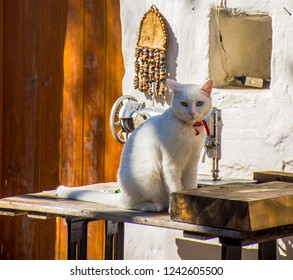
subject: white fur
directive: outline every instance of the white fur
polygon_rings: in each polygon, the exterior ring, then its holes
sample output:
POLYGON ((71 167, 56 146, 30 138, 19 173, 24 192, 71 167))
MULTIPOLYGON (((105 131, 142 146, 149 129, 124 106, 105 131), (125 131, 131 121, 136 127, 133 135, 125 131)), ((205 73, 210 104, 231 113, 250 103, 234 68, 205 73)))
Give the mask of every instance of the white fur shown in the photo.
POLYGON ((184 189, 196 188, 197 170, 198 162, 206 134, 204 127, 198 127, 199 135, 195 135, 194 123, 203 120, 210 112, 212 108, 211 94, 212 84, 211 80, 207 81, 203 86, 191 85, 184 85, 171 80, 167 80, 168 87, 173 90, 174 94, 171 107, 161 115, 153 117, 147 120, 132 133, 125 145, 121 158, 118 174, 118 185, 121 191, 121 194, 102 194, 89 189, 82 191, 82 187, 78 188, 70 188, 62 186, 57 189, 57 194, 62 197, 104 203, 118 206, 122 208, 146 211, 158 212, 168 208, 169 202, 169 196, 172 192, 184 189), (204 105, 198 106, 202 101, 204 105))

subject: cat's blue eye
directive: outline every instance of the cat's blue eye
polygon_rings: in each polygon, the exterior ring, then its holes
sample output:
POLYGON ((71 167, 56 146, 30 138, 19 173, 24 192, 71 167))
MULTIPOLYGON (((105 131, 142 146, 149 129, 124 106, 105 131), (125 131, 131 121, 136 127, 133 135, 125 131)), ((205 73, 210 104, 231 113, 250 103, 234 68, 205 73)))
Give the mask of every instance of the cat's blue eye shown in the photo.
POLYGON ((201 106, 205 103, 202 101, 198 101, 196 104, 196 106, 200 107, 201 106))
POLYGON ((182 106, 187 107, 188 107, 188 103, 184 101, 182 101, 181 104, 182 106))

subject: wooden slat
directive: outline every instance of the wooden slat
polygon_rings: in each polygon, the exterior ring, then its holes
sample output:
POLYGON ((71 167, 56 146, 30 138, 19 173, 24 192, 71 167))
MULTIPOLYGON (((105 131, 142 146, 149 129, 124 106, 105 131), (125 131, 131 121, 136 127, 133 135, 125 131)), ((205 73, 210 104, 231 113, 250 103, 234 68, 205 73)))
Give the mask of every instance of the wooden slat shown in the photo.
POLYGON ((105 17, 106 1, 85 0, 85 5, 84 53, 84 134, 83 157, 83 184, 90 184, 103 181, 104 169, 104 163, 102 155, 104 154, 104 149, 105 125, 104 106, 105 98, 104 94, 105 84, 105 36, 104 32, 105 28, 105 17))
POLYGON ((21 19, 21 1, 13 1, 5 0, 5 9, 4 36, 5 46, 10 46, 4 48, 4 69, 5 73, 4 92, 4 98, 3 135, 3 180, 5 187, 0 189, 3 197, 19 193, 18 192, 18 188, 20 175, 20 164, 19 160, 20 150, 21 105, 20 101, 21 97, 21 93, 20 84, 22 64, 20 46, 22 41, 21 38, 21 30, 22 26, 21 19))
POLYGON ((263 183, 273 181, 280 181, 289 182, 293 182, 293 173, 288 172, 274 171, 263 171, 259 172, 254 172, 253 175, 254 180, 256 180, 260 183, 263 183))
MULTIPOLYGON (((56 220, 56 233, 55 252, 55 259, 59 260, 64 259, 66 259, 66 255, 67 257, 64 247, 67 243, 67 237, 65 229, 66 231, 66 223, 64 218, 58 217, 56 220)), ((65 246, 67 249, 67 245, 65 246)))
MULTIPOLYGON (((29 212, 28 214, 27 212, 27 217, 33 219, 47 220, 57 218, 57 216, 53 214, 42 213, 34 212, 29 212)), ((55 230, 54 228, 54 232, 55 234, 55 230)))
POLYGON ((186 231, 184 231, 183 234, 184 238, 188 238, 200 240, 208 240, 216 238, 216 236, 212 235, 205 234, 201 233, 197 233, 186 231))
MULTIPOLYGON (((104 93, 106 80, 105 73, 106 64, 105 57, 105 21, 106 1, 85 0, 85 13, 84 36, 84 116, 83 161, 83 185, 99 182, 103 182, 104 178, 104 152, 105 130, 105 108, 104 110, 105 97, 104 93)), ((104 222, 91 222, 88 226, 88 240, 89 244, 95 244, 95 246, 89 246, 87 259, 103 259, 103 242, 104 222)))
POLYGON ((62 109, 63 79, 63 56, 64 46, 65 28, 64 1, 56 0, 43 1, 43 20, 42 63, 42 93, 40 106, 41 114, 40 122, 41 134, 40 145, 41 149, 40 162, 40 183, 38 186, 40 190, 51 189, 59 184, 60 152, 59 144, 60 139, 61 123, 60 113, 62 109))
POLYGON ((21 179, 19 189, 19 193, 26 193, 33 192, 35 187, 39 182, 39 172, 40 142, 39 144, 40 134, 40 103, 42 91, 42 24, 40 24, 42 21, 42 5, 41 1, 31 0, 24 0, 22 3, 22 11, 30 11, 30 13, 26 12, 22 12, 22 28, 21 32, 22 42, 22 50, 21 59, 23 63, 20 85, 21 91, 21 133, 20 137, 21 145, 20 153, 21 175, 21 179))
MULTIPOLYGON (((18 46, 21 45, 21 12, 20 1, 5 1, 5 11, 4 34, 5 46, 10 45, 4 48, 4 69, 5 73, 4 94, 4 108, 3 135, 3 162, 2 171, 3 176, 2 181, 5 187, 2 186, 1 191, 2 197, 18 194, 18 189, 20 178, 20 169, 19 152, 20 148, 21 104, 20 102, 21 94, 19 87, 22 63, 20 50, 18 46)), ((5 217, 1 217, 1 229, 0 233, 1 245, 3 249, 0 254, 0 259, 14 259, 18 251, 16 243, 17 237, 17 231, 19 227, 19 223, 18 219, 13 219, 5 217), (11 233, 11 228, 15 229, 11 233)))
MULTIPOLYGON (((60 113, 62 110, 63 79, 63 54, 64 46, 65 26, 64 1, 56 0, 43 1, 42 19, 43 23, 42 38, 42 93, 40 103, 40 155, 39 176, 40 180, 36 187, 39 188, 39 191, 55 188, 59 183, 60 157, 61 120, 60 113)), ((38 253, 39 259, 55 259, 55 245, 56 221, 53 219, 44 223, 39 223, 39 232, 38 253), (46 242, 43 241, 46 236, 46 242)))
MULTIPOLYGON (((66 29, 64 51, 63 66, 64 71, 63 76, 64 78, 63 95, 61 147, 61 169, 60 174, 61 180, 61 184, 72 186, 81 185, 83 174, 83 125, 83 88, 84 84, 83 77, 84 62, 83 58, 84 52, 84 1, 76 0, 67 0, 67 6, 66 29)), ((67 259, 67 239, 66 234, 67 230, 65 222, 62 221, 57 225, 61 227, 57 231, 61 234, 57 237, 60 248, 58 259, 67 259)))
MULTIPOLYGON (((0 93, 1 91, 0 98, 0 182, 2 182, 2 148, 3 140, 2 142, 3 132, 3 83, 3 77, 4 79, 3 71, 3 67, 4 61, 3 57, 4 49, 4 1, 1 1, 0 4, 0 93)), ((2 197, 1 194, 1 187, 0 190, 0 197, 2 197)))
POLYGON ((18 210, 4 209, 0 209, 0 215, 9 216, 13 217, 25 215, 27 213, 26 211, 18 210))
POLYGON ((63 105, 62 124, 62 141, 61 154, 62 158, 61 165, 61 184, 73 186, 82 184, 82 167, 83 135, 83 61, 83 41, 84 35, 83 31, 84 19, 84 5, 83 1, 75 0, 68 0, 67 19, 64 52, 64 59, 63 63, 64 69, 63 105))
POLYGON ((124 66, 122 54, 121 37, 120 9, 119 0, 107 0, 106 21, 106 34, 107 38, 106 47, 106 63, 108 67, 106 69, 106 78, 105 101, 105 139, 106 137, 105 146, 105 173, 104 178, 105 182, 117 181, 117 172, 120 161, 120 156, 122 151, 123 145, 117 142, 112 135, 109 124, 109 118, 112 107, 114 103, 122 94, 122 81, 124 73, 124 66))
MULTIPOLYGON (((21 47, 21 31, 22 27, 21 16, 21 1, 13 1, 5 0, 4 3, 4 40, 5 44, 4 51, 4 70, 5 74, 3 104, 4 106, 3 119, 3 142, 2 149, 3 153, 2 170, 2 179, 1 196, 4 197, 18 194, 18 188, 20 180, 20 145, 21 109, 21 102, 20 104, 21 95, 20 82, 22 65, 20 45, 21 47)), ((12 219, 8 217, 1 217, 1 229, 0 233, 1 245, 3 249, 0 253, 0 259, 14 259, 17 254, 16 239, 19 226, 18 219, 12 219), (14 231, 6 230, 14 228, 14 231)))
MULTIPOLYGON (((39 173, 40 165, 40 118, 41 114, 40 107, 42 91, 42 5, 42 1, 32 0, 25 0, 21 2, 22 17, 21 42, 22 40, 21 50, 22 70, 20 83, 21 97, 21 118, 20 139, 21 143, 20 152, 20 158, 21 178, 18 193, 26 193, 33 192, 40 181, 39 173)), ((36 221, 22 218, 20 222, 19 229, 22 233, 30 229, 31 235, 18 234, 17 250, 18 255, 30 259, 34 259, 38 254, 38 248, 37 244, 39 227, 36 221)))

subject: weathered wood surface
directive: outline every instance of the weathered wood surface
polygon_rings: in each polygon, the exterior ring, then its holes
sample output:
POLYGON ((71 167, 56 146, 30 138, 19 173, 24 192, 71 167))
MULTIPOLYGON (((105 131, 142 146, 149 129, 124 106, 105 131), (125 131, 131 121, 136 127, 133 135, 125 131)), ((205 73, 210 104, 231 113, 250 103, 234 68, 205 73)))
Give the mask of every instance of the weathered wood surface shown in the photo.
POLYGON ((262 183, 274 181, 278 181, 291 182, 293 183, 293 173, 289 172, 273 171, 263 171, 259 172, 254 172, 253 175, 253 179, 259 181, 257 182, 262 183))
MULTIPOLYGON (((84 218, 96 220, 113 220, 123 222, 133 223, 171 228, 191 231, 198 228, 197 226, 183 223, 179 223, 171 220, 168 213, 153 213, 127 210, 101 204, 59 198, 55 195, 55 191, 50 192, 45 192, 33 194, 21 195, 19 196, 0 199, 0 207, 1 211, 22 211, 22 214, 26 214, 30 212, 56 215, 62 217, 68 216, 84 218)), ((237 236, 236 231, 234 236, 237 236)))
POLYGON ((226 186, 216 187, 205 187, 197 189, 178 192, 171 195, 171 217, 173 220, 207 226, 211 226, 231 229, 251 231, 291 224, 293 223, 293 184, 285 182, 270 182, 261 184, 230 184, 226 186))
MULTIPOLYGON (((119 0, 5 0, 0 2, 0 39, 0 50, 0 74, 5 73, 0 83, 0 90, 3 84, 3 93, 0 97, 0 126, 0 152, 2 168, 0 168, 1 181, 0 196, 5 197, 51 189, 61 184, 73 186, 115 180, 122 146, 112 137, 109 126, 109 118, 111 107, 116 99, 122 95, 122 81, 124 67, 121 50, 120 13, 119 0)), ((64 220, 39 221, 20 217, 16 219, 0 216, 0 259, 65 259, 67 255, 67 228, 64 220), (31 234, 25 233, 28 228, 31 234)), ((90 223, 88 235, 94 245, 88 249, 88 259, 99 259, 103 257, 103 238, 104 227, 103 222, 90 223)))
MULTIPOLYGON (((116 180, 116 176, 122 147, 111 135, 109 124, 110 110, 117 98, 122 95, 122 79, 124 72, 124 67, 121 50, 120 13, 119 0, 66 0, 67 12, 64 52, 64 80, 62 121, 60 184, 71 186, 85 185, 99 182, 116 180)), ((88 234, 90 242, 97 245, 89 247, 87 259, 103 259, 104 229, 103 221, 89 224, 88 234)), ((67 228, 64 220, 59 220, 57 224, 57 241, 59 250, 55 257, 61 259, 66 258, 67 252, 67 228)))
MULTIPOLYGON (((1 149, 3 151, 1 187, 0 193, 1 197, 30 192, 36 192, 56 185, 59 180, 60 113, 62 96, 62 84, 63 78, 61 74, 63 70, 63 30, 62 1, 57 0, 47 1, 40 1, 30 0, 24 1, 6 0, 1 2, 4 7, 4 24, 3 41, 4 49, 3 70, 5 74, 3 78, 3 138, 1 149)), ((39 221, 20 218, 12 219, 8 217, 1 217, 0 222, 1 231, 0 236, 1 250, 0 259, 54 259, 55 231, 55 220, 44 224, 39 221), (43 237, 47 242, 42 242, 43 237), (24 233, 29 230, 30 234, 24 233)))
MULTIPOLYGON (((0 98, 0 181, 2 177, 2 149, 1 149, 3 142, 2 143, 3 131, 3 81, 4 74, 3 69, 3 64, 4 58, 3 60, 4 48, 4 4, 2 0, 0 3, 0 93, 1 91, 0 98)), ((1 187, 0 189, 0 198, 1 196, 1 187)))
POLYGON ((193 232, 196 239, 198 235, 207 237, 215 237, 215 236, 234 239, 238 239, 242 245, 252 244, 258 242, 273 240, 280 237, 284 237, 293 235, 293 224, 284 226, 256 231, 247 231, 227 229, 180 222, 175 221, 171 219, 169 213, 151 213, 121 209, 101 204, 73 200, 61 199, 55 195, 55 191, 16 196, 0 199, 0 214, 7 212, 13 212, 25 215, 34 214, 30 217, 34 218, 55 216, 62 217, 70 216, 93 220, 110 220, 128 223, 132 223, 150 226, 160 227, 184 231, 188 233, 191 238, 193 232))

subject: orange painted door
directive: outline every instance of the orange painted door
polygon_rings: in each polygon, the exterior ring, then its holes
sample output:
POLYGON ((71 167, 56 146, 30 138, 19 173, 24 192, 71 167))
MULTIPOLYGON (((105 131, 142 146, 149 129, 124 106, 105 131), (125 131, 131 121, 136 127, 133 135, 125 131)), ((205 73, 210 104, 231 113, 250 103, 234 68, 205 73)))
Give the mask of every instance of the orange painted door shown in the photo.
MULTIPOLYGON (((2 70, 3 74, 0 84, 3 89, 0 101, 3 110, 2 131, 2 173, 0 193, 2 197, 53 189, 60 184, 73 186, 97 182, 115 180, 122 146, 113 139, 108 123, 111 107, 116 99, 121 95, 121 83, 124 72, 121 50, 121 42, 119 0, 5 0, 0 2, 1 7, 0 19, 4 31, 0 37, 3 54, 2 70)), ((0 217, 0 259, 65 259, 67 255, 67 231, 63 218, 41 221, 29 219, 25 216, 15 217, 0 217)), ((98 259, 103 258, 104 222, 92 222, 89 227, 89 238, 88 259, 98 259)))

